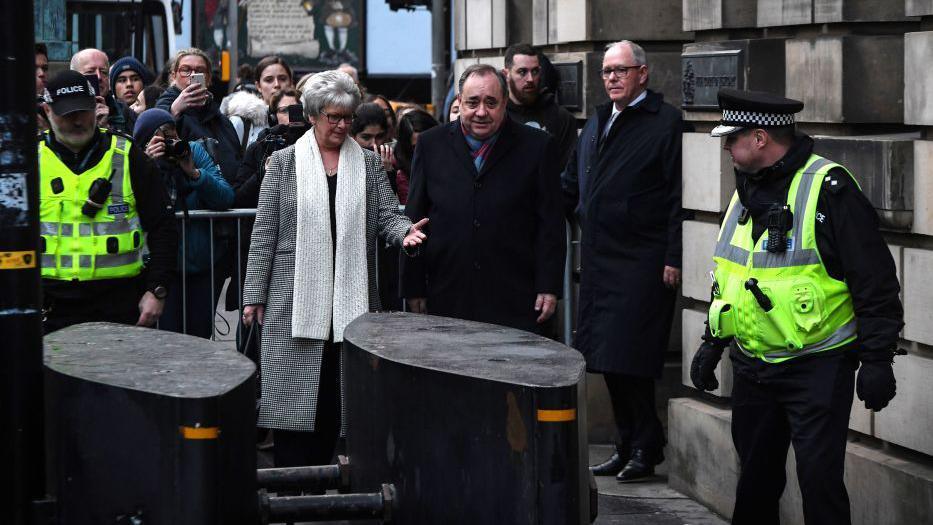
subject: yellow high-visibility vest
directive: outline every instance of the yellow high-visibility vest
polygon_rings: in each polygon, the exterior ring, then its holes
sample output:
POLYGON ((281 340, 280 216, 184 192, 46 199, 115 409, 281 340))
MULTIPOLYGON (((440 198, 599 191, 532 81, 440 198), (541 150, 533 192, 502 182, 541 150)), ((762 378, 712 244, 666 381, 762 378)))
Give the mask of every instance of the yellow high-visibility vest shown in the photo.
POLYGON ((716 265, 714 295, 709 311, 709 324, 712 335, 719 338, 733 337, 742 353, 770 363, 779 363, 795 357, 831 350, 856 340, 856 323, 851 295, 845 282, 832 278, 827 272, 817 248, 815 226, 817 201, 825 178, 831 169, 841 166, 817 155, 812 155, 794 176, 788 191, 787 202, 793 214, 793 226, 788 234, 786 251, 775 253, 767 252, 767 232, 755 243, 752 235, 753 221, 738 222, 744 208, 735 193, 720 232, 714 256, 716 265), (759 287, 774 305, 767 313, 745 285, 750 278, 757 279, 759 287))
POLYGON ((51 279, 85 281, 91 280, 133 277, 141 273, 143 266, 142 255, 143 235, 130 178, 128 155, 130 141, 122 136, 112 135, 109 149, 96 165, 79 174, 73 173, 41 139, 39 145, 40 196, 40 234, 42 238, 41 277, 51 279), (93 218, 84 215, 81 211, 94 181, 101 178, 110 180, 112 189, 103 206, 93 218))

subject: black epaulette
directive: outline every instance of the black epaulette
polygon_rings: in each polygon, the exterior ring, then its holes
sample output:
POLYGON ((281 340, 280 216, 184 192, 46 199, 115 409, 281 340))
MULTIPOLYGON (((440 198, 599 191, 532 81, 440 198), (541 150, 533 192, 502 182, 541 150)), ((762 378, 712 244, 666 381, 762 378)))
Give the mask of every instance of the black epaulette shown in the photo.
POLYGON ((122 131, 113 128, 109 128, 104 132, 122 137, 128 140, 132 143, 134 139, 132 135, 122 131))
POLYGON ((844 169, 836 167, 830 170, 824 178, 823 189, 828 191, 833 194, 837 194, 849 186, 851 182, 849 174, 844 169))

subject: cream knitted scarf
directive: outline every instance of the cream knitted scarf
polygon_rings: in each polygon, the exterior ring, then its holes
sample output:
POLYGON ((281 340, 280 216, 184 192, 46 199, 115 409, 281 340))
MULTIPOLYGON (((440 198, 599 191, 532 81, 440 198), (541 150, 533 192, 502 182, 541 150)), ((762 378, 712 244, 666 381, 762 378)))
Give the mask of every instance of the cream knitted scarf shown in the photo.
POLYGON ((366 169, 363 151, 353 139, 347 138, 341 147, 338 166, 335 210, 337 239, 334 257, 331 236, 328 187, 322 157, 312 128, 296 142, 295 150, 297 193, 297 223, 292 321, 292 337, 327 340, 332 326, 334 342, 342 341, 344 328, 354 319, 368 310, 368 280, 365 233, 366 223, 366 169))

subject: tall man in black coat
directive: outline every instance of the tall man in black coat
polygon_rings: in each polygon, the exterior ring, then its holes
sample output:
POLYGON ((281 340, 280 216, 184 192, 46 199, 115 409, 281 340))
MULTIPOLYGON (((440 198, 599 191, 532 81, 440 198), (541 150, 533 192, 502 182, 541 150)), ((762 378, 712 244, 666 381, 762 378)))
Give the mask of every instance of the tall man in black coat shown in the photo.
POLYGON ((588 371, 603 374, 608 388, 620 439, 616 453, 606 462, 593 468, 595 475, 617 475, 618 481, 632 481, 652 475, 654 466, 663 460, 664 435, 655 410, 655 380, 661 376, 681 273, 681 138, 683 127, 680 111, 663 102, 663 96, 646 88, 650 73, 642 47, 624 40, 606 48, 601 73, 611 103, 598 107, 586 124, 562 180, 568 207, 574 209, 582 227, 582 269, 579 297, 579 319, 575 346, 586 358, 588 371))
POLYGON ((419 257, 401 259, 401 293, 412 311, 499 324, 534 332, 553 315, 562 283, 565 248, 563 219, 560 212, 560 185, 555 146, 547 133, 510 121, 506 108, 508 92, 504 79, 494 67, 481 64, 466 68, 459 81, 461 112, 459 120, 424 132, 419 138, 414 157, 406 215, 430 218, 428 238, 419 257))

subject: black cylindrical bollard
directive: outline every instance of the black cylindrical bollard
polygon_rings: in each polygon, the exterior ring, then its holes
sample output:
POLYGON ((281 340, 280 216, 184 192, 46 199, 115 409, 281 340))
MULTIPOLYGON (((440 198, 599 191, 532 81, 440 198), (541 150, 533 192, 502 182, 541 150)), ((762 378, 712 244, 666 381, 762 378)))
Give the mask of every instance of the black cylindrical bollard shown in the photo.
POLYGON ((19 525, 31 522, 32 501, 43 498, 45 464, 43 445, 42 334, 38 229, 39 195, 37 161, 34 26, 32 1, 2 0, 0 4, 0 47, 4 56, 0 63, 0 331, 4 338, 2 357, 0 361, 0 462, 3 466, 1 485, 12 488, 0 492, 0 503, 4 523, 19 525))
POLYGON ((381 492, 365 494, 346 494, 311 496, 271 497, 261 494, 260 499, 264 524, 288 521, 313 521, 367 519, 378 519, 389 523, 392 518, 392 511, 395 504, 395 490, 392 484, 383 484, 381 492))
POLYGON ((257 487, 272 491, 293 489, 316 490, 338 489, 345 490, 349 488, 349 463, 346 456, 338 456, 338 464, 332 465, 261 469, 257 470, 257 487))

